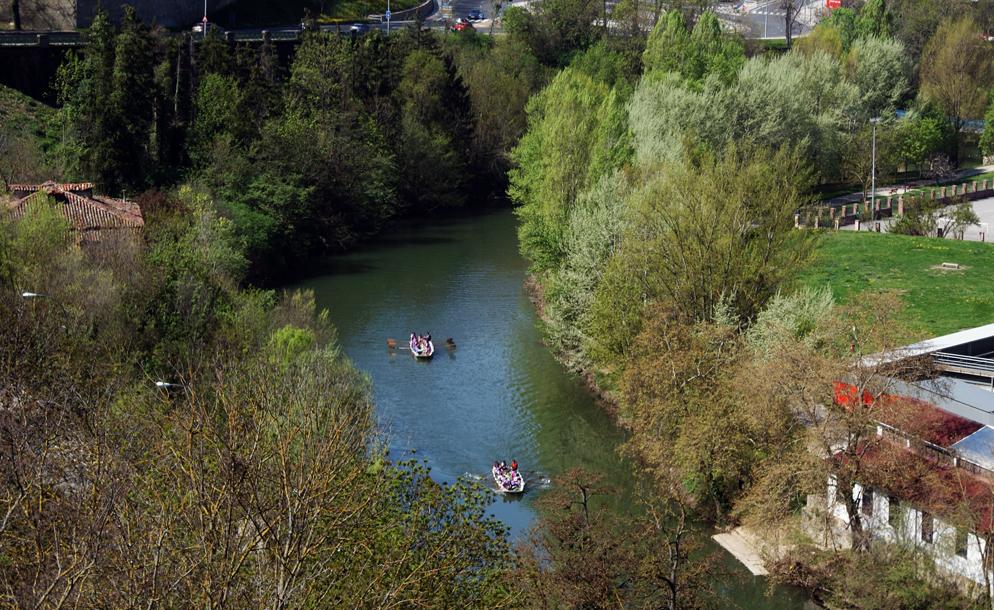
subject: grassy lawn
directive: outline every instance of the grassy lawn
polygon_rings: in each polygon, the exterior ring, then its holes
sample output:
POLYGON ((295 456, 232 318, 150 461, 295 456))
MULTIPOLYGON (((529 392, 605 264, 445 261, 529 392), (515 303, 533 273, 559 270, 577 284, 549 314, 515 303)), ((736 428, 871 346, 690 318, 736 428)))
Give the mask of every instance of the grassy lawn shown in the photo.
POLYGON ((906 305, 905 316, 908 323, 922 338, 946 334, 967 328, 994 323, 994 244, 847 231, 821 233, 813 264, 801 276, 799 284, 812 287, 829 286, 838 301, 849 302, 865 291, 896 290, 906 305), (944 262, 960 263, 964 270, 939 270, 935 268, 944 262))

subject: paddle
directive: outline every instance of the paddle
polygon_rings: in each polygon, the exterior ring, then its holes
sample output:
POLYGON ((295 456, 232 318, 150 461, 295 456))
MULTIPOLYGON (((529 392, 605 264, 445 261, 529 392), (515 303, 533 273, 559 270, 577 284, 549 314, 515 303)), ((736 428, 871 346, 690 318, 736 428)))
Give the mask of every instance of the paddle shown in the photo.
MULTIPOLYGON (((401 344, 396 340, 392 338, 388 338, 386 341, 387 347, 390 349, 410 349, 409 344, 405 343, 401 344)), ((446 348, 451 350, 456 348, 456 345, 453 339, 451 337, 446 339, 444 344, 446 348)))

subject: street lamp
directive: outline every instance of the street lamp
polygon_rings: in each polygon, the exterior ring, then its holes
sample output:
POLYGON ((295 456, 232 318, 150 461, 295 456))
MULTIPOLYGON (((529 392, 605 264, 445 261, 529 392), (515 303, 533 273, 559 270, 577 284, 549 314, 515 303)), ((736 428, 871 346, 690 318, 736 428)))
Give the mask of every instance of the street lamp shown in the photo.
POLYGON ((881 117, 874 117, 869 120, 872 125, 871 164, 871 202, 870 209, 875 213, 876 208, 875 205, 876 181, 876 169, 875 165, 876 161, 876 130, 877 124, 881 121, 881 117))
POLYGON ((387 9, 385 14, 387 25, 386 33, 388 37, 390 33, 391 12, 390 7, 390 0, 387 0, 387 9))
POLYGON ((48 294, 25 291, 21 293, 21 297, 26 300, 39 299, 48 299, 56 303, 60 308, 66 320, 69 318, 68 313, 63 304, 57 299, 48 294))
POLYGON ((159 380, 160 381, 155 381, 155 387, 162 389, 169 389, 176 388, 185 389, 185 386, 181 384, 171 383, 159 380))

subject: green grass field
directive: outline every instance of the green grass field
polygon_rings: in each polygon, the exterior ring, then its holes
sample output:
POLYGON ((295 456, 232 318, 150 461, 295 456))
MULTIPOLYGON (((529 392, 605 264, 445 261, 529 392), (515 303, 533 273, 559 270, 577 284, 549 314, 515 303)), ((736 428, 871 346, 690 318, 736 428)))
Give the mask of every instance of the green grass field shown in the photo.
POLYGON ((847 231, 821 233, 812 265, 800 276, 799 283, 803 286, 819 287, 828 285, 839 302, 851 302, 864 292, 890 290, 897 291, 906 305, 904 317, 912 329, 923 337, 940 335, 971 327, 994 323, 994 244, 847 231), (944 262, 960 263, 962 270, 936 270, 944 262))

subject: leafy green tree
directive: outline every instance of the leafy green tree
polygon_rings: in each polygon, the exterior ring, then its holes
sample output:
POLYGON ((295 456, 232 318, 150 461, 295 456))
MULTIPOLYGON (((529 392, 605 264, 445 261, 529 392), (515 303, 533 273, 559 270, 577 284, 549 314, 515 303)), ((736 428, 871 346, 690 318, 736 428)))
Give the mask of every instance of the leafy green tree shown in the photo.
POLYGON ((500 181, 506 180, 510 151, 525 131, 527 124, 525 109, 528 99, 545 84, 546 71, 527 47, 518 41, 497 41, 491 50, 471 59, 465 56, 457 58, 461 79, 466 84, 473 115, 473 154, 475 163, 489 172, 492 180, 500 181))
POLYGON ((982 117, 987 104, 987 94, 994 82, 994 52, 983 38, 983 33, 972 19, 961 19, 956 21, 944 21, 925 47, 921 60, 920 73, 922 95, 931 100, 946 114, 954 128, 957 138, 965 120, 982 117))
POLYGON ((893 17, 894 29, 894 36, 904 44, 910 56, 920 60, 927 42, 934 34, 942 21, 962 17, 968 8, 967 4, 948 0, 935 1, 911 0, 888 0, 887 9, 893 17))
POLYGON ((196 94, 193 127, 189 135, 190 139, 189 149, 191 158, 196 165, 205 166, 210 162, 216 139, 231 138, 233 146, 246 146, 246 139, 238 137, 244 135, 244 130, 240 129, 240 123, 244 120, 243 107, 243 96, 238 82, 235 78, 215 73, 211 73, 202 77, 196 94))
POLYGON ((948 148, 949 144, 953 139, 952 129, 945 117, 933 104, 926 102, 913 109, 903 122, 899 123, 901 153, 906 162, 917 165, 920 176, 924 170, 926 161, 934 155, 948 148))
POLYGON ((843 179, 852 184, 858 184, 861 188, 864 199, 868 199, 873 183, 875 167, 877 185, 886 184, 897 172, 900 159, 901 129, 893 120, 879 122, 876 127, 876 152, 874 164, 873 135, 873 126, 867 123, 852 131, 844 141, 840 163, 840 174, 843 179))
POLYGON ((804 205, 811 174, 799 151, 786 149, 771 153, 731 148, 718 157, 692 159, 654 171, 640 190, 633 194, 632 204, 635 214, 624 242, 632 274, 643 279, 649 301, 660 299, 691 320, 712 320, 722 302, 729 304, 735 317, 749 321, 805 261, 810 249, 810 237, 793 229, 794 212, 804 205))
POLYGON ((648 38, 642 62, 646 74, 656 71, 661 73, 670 72, 680 73, 682 68, 690 59, 690 36, 685 19, 680 11, 668 11, 661 20, 657 22, 648 38))
POLYGON ((618 172, 603 177, 581 196, 569 217, 565 238, 566 258, 551 278, 545 290, 547 329, 552 345, 573 366, 584 369, 589 362, 584 349, 594 338, 588 334, 590 323, 590 314, 596 290, 604 274, 608 259, 620 249, 622 236, 626 223, 626 196, 628 187, 622 174, 618 172))
POLYGON ((532 98, 528 105, 529 129, 511 155, 517 167, 510 172, 510 196, 519 205, 518 212, 522 222, 519 231, 522 250, 538 270, 551 269, 558 265, 563 256, 563 227, 575 200, 588 187, 590 162, 598 124, 598 112, 608 95, 608 87, 573 69, 563 70, 540 94, 532 98))
POLYGON ((892 33, 891 13, 888 11, 884 0, 867 0, 860 9, 856 27, 861 39, 872 38, 889 38, 892 33))
POLYGON ((994 102, 988 108, 984 117, 984 129, 979 142, 982 151, 985 157, 994 156, 994 102))
POLYGON ((848 56, 849 79, 857 86, 864 120, 885 115, 891 115, 898 108, 910 89, 911 75, 911 66, 908 60, 906 51, 900 41, 871 37, 859 38, 852 46, 848 56))
POLYGON ((836 24, 827 19, 819 23, 809 35, 795 41, 793 48, 799 52, 810 55, 820 52, 825 53, 838 59, 844 58, 845 54, 841 30, 836 24))
POLYGON ((820 23, 818 27, 829 27, 837 31, 842 44, 842 50, 847 53, 854 42, 859 38, 861 34, 859 26, 860 16, 858 12, 851 8, 844 7, 832 11, 828 19, 820 23))

